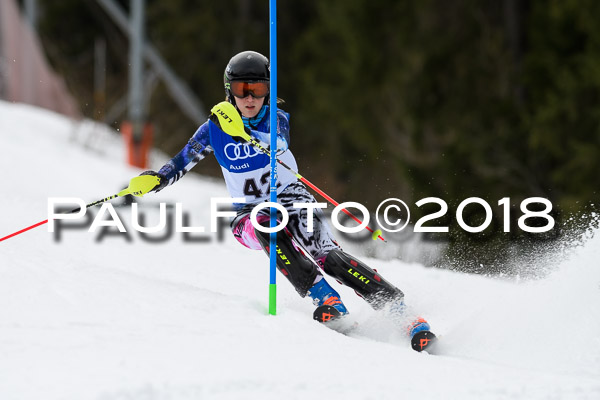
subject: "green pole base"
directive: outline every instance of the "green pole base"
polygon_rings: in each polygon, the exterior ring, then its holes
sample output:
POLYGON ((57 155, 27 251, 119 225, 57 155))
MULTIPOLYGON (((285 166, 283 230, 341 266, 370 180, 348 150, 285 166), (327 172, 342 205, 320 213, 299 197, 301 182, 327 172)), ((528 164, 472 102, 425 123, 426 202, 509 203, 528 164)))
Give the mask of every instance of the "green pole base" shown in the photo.
POLYGON ((270 284, 269 287, 269 314, 272 315, 276 315, 276 289, 277 285, 275 284, 270 284))

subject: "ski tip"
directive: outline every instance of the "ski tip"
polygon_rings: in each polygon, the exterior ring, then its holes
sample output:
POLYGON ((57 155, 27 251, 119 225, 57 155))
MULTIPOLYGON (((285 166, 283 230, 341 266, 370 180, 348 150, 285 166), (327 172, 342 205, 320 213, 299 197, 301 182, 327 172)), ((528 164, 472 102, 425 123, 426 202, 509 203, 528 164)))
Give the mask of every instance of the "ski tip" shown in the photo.
POLYGON ((343 313, 331 306, 327 305, 323 305, 318 307, 313 313, 313 319, 316 320, 328 328, 344 335, 348 335, 355 331, 358 327, 358 322, 348 319, 348 313, 343 313))
POLYGON ((438 341, 436 335, 429 331, 425 330, 416 333, 411 340, 411 345, 413 349, 418 352, 425 351, 430 354, 434 352, 438 341))
POLYGON ((318 321, 322 323, 337 319, 343 315, 337 309, 331 306, 327 305, 323 305, 318 307, 317 307, 313 313, 313 319, 318 321))

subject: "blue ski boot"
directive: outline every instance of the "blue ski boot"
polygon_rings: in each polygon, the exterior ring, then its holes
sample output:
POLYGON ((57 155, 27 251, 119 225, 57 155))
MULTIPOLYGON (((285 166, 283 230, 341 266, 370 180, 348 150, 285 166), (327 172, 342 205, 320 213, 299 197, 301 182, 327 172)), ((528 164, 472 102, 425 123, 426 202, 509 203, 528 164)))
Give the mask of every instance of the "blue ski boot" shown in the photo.
POLYGON ((317 307, 313 314, 314 319, 320 322, 327 322, 341 317, 349 313, 341 300, 340 295, 327 282, 324 278, 322 278, 308 290, 308 294, 313 300, 313 302, 317 307))

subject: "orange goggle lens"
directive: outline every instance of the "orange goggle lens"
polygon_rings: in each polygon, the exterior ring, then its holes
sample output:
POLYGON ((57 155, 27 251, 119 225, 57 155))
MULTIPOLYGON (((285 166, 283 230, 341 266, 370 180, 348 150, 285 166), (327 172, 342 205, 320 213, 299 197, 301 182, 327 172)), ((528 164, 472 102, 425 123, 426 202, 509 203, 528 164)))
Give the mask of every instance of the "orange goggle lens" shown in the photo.
POLYGON ((252 83, 240 81, 234 81, 230 83, 230 88, 232 93, 235 97, 244 98, 250 95, 256 98, 262 98, 267 96, 269 92, 269 82, 256 82, 252 83))

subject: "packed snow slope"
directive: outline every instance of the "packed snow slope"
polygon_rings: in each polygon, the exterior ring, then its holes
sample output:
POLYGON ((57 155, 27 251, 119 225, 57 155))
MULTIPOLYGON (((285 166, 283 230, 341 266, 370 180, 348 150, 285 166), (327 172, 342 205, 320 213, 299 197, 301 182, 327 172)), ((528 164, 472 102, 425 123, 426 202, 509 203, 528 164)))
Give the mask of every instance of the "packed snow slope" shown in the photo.
MULTIPOLYGON (((268 288, 268 260, 262 252, 244 249, 225 228, 224 235, 192 233, 186 240, 180 232, 151 244, 131 228, 131 206, 115 207, 129 234, 99 236, 84 229, 62 230, 60 241, 44 225, 0 243, 0 399, 338 399, 599 399, 600 389, 600 235, 596 235, 543 280, 514 282, 462 274, 394 261, 362 259, 402 289, 414 310, 427 318, 441 338, 440 355, 419 354, 410 349, 402 330, 385 321, 348 289, 334 283, 360 326, 355 334, 346 337, 312 321, 313 306, 308 299, 301 299, 280 274, 278 278, 278 316, 267 316, 268 288)), ((27 106, 1 102, 0 107, 0 163, 2 174, 0 205, 0 238, 47 218, 48 197, 78 197, 88 203, 118 192, 139 170, 124 166, 125 155, 119 139, 104 126, 74 123, 52 113, 27 106)), ((209 198, 228 196, 222 182, 191 174, 170 188, 139 200, 148 227, 158 222, 158 202, 181 203, 190 217, 187 226, 204 226, 209 230, 209 198)), ((153 168, 161 167, 164 158, 154 157, 153 168)))

